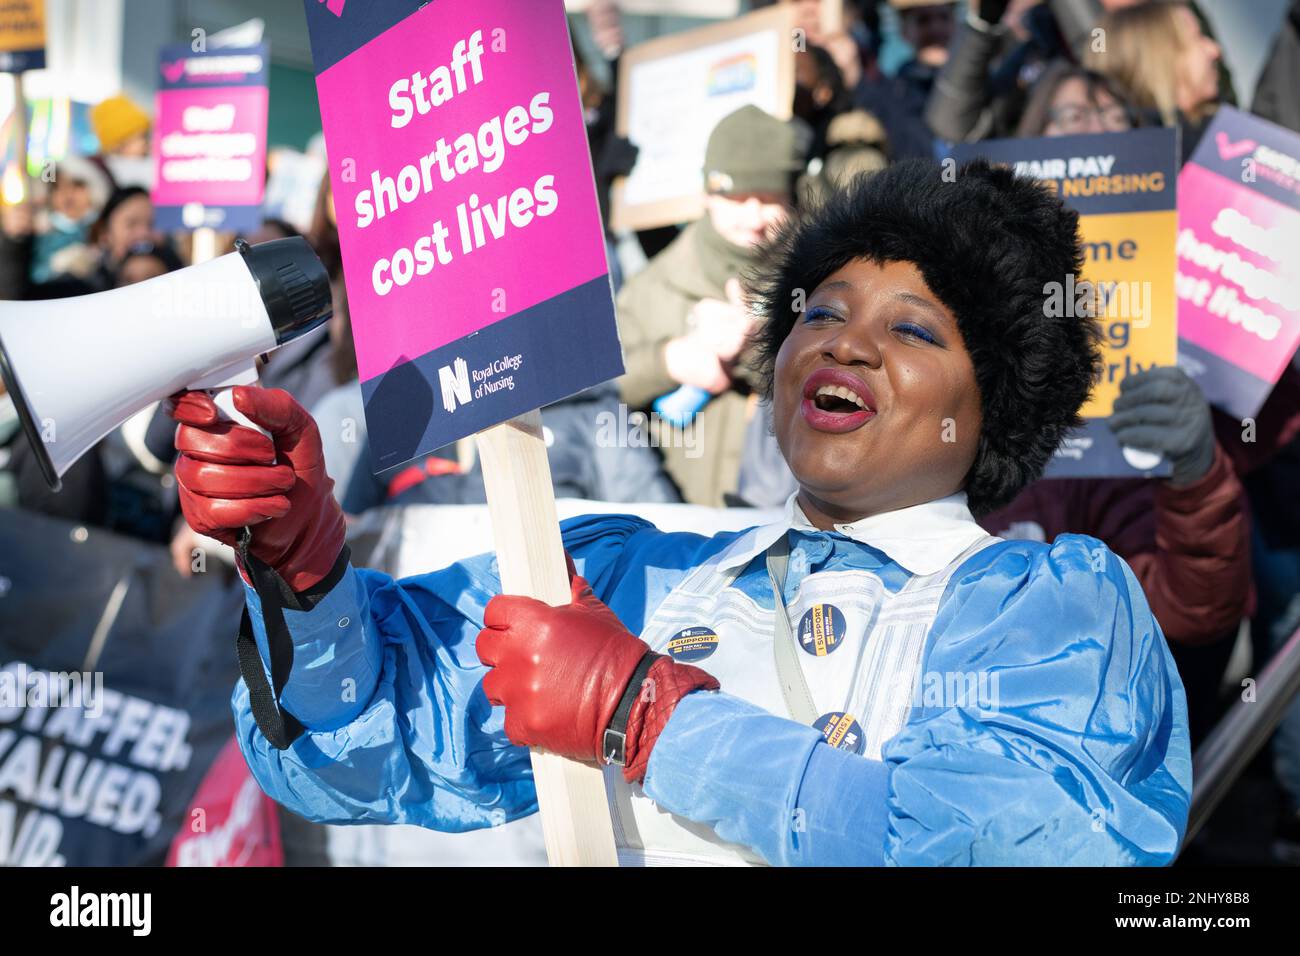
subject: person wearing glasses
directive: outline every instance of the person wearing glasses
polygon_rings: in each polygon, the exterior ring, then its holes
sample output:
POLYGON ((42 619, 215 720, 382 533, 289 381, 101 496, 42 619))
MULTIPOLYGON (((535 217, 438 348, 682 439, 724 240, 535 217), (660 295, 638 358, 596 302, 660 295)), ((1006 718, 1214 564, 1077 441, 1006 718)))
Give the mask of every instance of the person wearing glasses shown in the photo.
POLYGON ((1016 131, 1016 137, 1025 138, 1128 131, 1138 125, 1136 114, 1114 82, 1097 72, 1059 61, 1045 71, 1033 88, 1016 131))

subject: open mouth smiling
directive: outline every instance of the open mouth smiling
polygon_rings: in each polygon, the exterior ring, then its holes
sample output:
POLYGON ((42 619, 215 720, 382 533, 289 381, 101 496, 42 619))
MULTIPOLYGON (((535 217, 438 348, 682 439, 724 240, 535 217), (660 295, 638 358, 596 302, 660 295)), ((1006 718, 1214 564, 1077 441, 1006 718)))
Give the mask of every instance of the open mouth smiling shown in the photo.
POLYGON ((842 433, 855 430, 876 416, 875 396, 861 379, 849 372, 828 368, 815 370, 805 381, 802 392, 801 415, 814 430, 833 433, 842 433))

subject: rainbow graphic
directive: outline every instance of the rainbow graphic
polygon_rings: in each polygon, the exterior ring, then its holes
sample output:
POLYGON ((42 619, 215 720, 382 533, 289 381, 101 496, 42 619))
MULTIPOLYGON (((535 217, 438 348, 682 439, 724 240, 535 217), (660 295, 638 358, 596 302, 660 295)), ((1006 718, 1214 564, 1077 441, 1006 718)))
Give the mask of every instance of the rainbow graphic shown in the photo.
POLYGON ((754 88, 756 84, 758 63, 756 55, 752 53, 741 53, 721 60, 711 66, 708 73, 707 95, 711 97, 731 94, 746 91, 754 88))

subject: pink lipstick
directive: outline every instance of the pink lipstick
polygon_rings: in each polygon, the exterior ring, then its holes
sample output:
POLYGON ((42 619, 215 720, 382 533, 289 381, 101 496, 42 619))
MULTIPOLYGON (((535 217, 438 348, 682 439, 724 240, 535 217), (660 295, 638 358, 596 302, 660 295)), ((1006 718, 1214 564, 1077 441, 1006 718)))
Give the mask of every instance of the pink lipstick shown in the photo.
POLYGON ((802 394, 801 413, 805 421, 815 430, 832 433, 845 433, 857 429, 876 416, 876 404, 874 396, 864 381, 850 372, 831 368, 822 368, 813 372, 805 381, 802 394))

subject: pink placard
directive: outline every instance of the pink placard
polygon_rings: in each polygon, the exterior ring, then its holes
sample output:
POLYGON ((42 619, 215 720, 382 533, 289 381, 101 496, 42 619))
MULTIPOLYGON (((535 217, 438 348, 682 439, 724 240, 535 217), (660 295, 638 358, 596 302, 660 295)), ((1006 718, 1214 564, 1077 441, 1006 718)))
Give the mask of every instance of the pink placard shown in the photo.
POLYGON ((266 87, 244 86, 209 89, 162 90, 157 97, 155 204, 162 206, 182 206, 188 203, 200 203, 206 206, 251 206, 261 203, 265 179, 268 94, 266 87))
POLYGON ((318 84, 361 381, 378 377, 401 362, 429 352, 601 276, 608 271, 565 20, 552 2, 521 3, 516 0, 442 0, 414 13, 319 74, 318 84), (439 73, 449 80, 450 98, 433 105, 434 79, 439 73), (423 114, 416 103, 421 96, 430 107, 423 114))
POLYGON ((1248 238, 1289 225, 1294 230, 1298 214, 1292 209, 1195 164, 1187 164, 1180 175, 1179 230, 1176 248, 1179 283, 1179 336, 1266 382, 1276 382, 1300 342, 1300 319, 1295 300, 1300 298, 1294 269, 1297 249, 1283 250, 1292 256, 1292 265, 1276 261, 1240 241, 1244 239, 1259 248, 1259 242, 1248 238))

